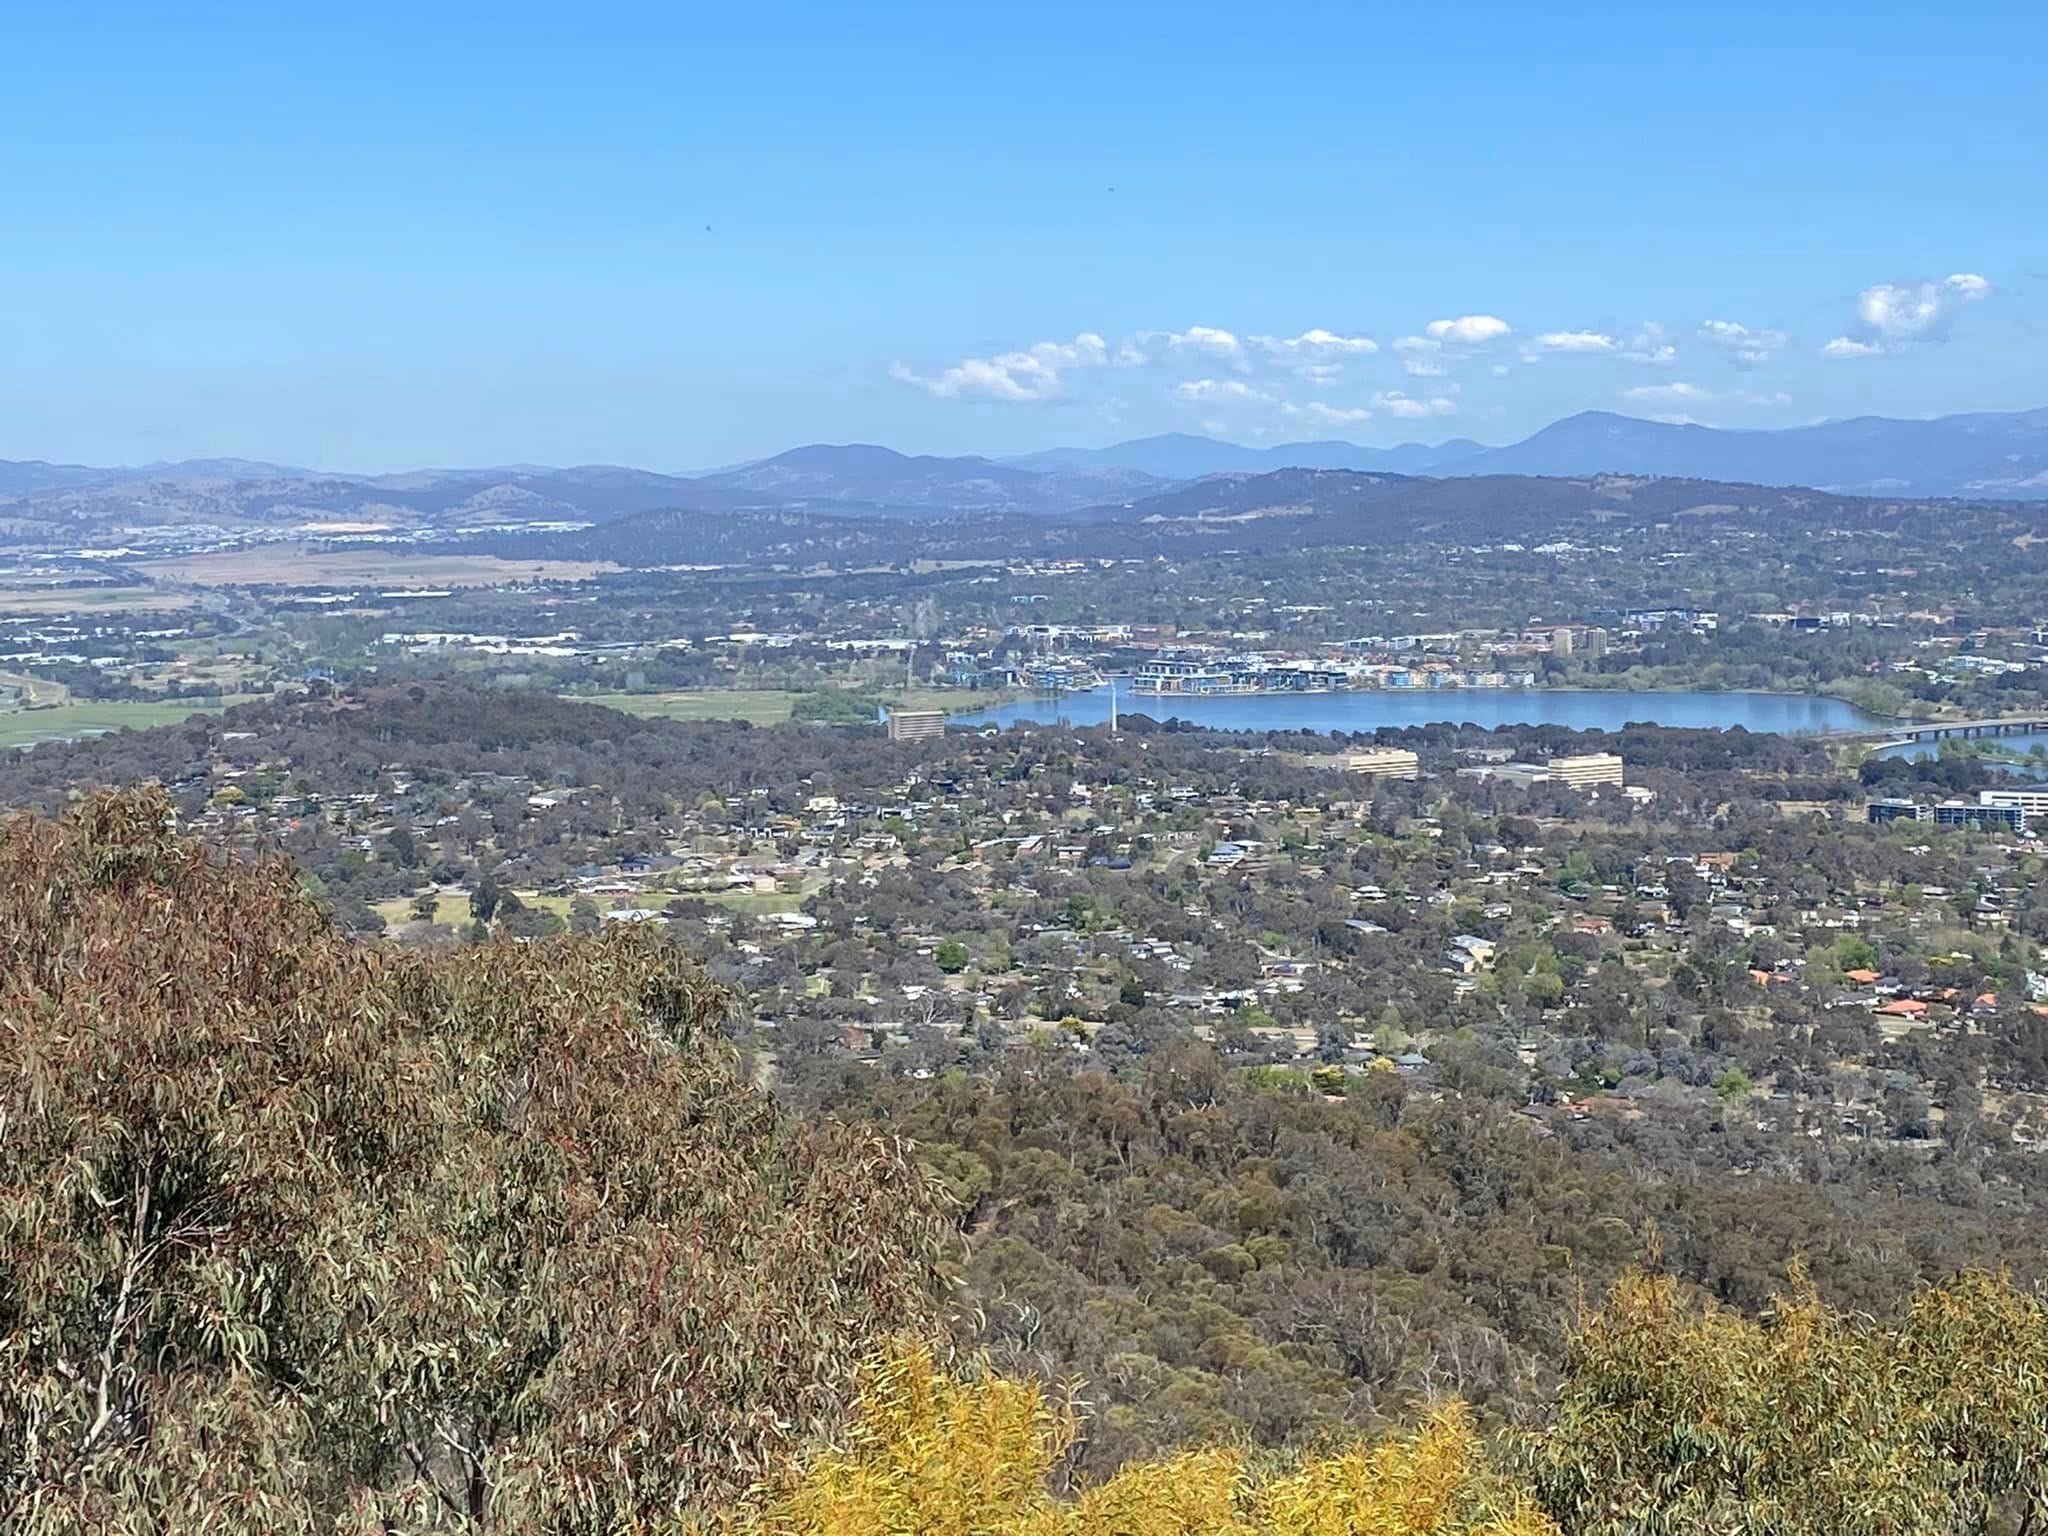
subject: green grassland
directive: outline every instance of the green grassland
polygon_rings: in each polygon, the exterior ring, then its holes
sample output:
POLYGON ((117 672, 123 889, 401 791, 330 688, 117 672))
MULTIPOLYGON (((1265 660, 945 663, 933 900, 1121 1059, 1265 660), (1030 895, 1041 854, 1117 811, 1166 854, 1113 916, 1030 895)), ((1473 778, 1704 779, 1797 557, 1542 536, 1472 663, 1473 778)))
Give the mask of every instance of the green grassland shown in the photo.
POLYGON ((798 693, 778 690, 719 690, 648 693, 604 693, 575 696, 580 700, 641 717, 691 721, 714 720, 742 720, 759 725, 781 724, 790 718, 798 693))
POLYGON ((218 710, 234 700, 210 699, 153 701, 72 702, 52 707, 0 711, 0 750, 132 728, 139 729, 177 723, 194 715, 218 710))
MULTIPOLYGON (((741 720, 761 726, 787 722, 802 694, 788 690, 734 689, 640 693, 602 693, 573 695, 576 699, 642 717, 678 720, 741 720)), ((942 709, 952 713, 988 708, 1009 696, 1004 693, 954 689, 916 689, 882 694, 882 702, 905 709, 942 709)))

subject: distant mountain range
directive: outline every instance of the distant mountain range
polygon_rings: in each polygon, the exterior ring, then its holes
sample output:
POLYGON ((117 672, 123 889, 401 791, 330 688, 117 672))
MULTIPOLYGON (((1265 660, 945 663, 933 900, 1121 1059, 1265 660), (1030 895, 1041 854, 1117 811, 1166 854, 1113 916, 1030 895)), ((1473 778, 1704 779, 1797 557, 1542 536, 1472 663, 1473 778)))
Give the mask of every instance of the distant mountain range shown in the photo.
POLYGON ((1848 494, 2048 499, 2048 408, 2012 413, 1973 413, 1920 421, 1867 417, 1779 430, 1735 430, 1656 422, 1592 411, 1564 419, 1511 446, 1485 450, 1439 473, 1560 475, 1611 472, 1775 485, 1805 486, 1848 494))
POLYGON ((1281 468, 1338 469, 1435 476, 1512 474, 1558 476, 1615 473, 1821 489, 1845 494, 2024 499, 2048 498, 2048 408, 2010 413, 1973 413, 1926 420, 1867 417, 1787 429, 1744 430, 1666 423, 1595 411, 1564 418, 1516 444, 1490 448, 1465 439, 1376 450, 1331 440, 1254 449, 1184 433, 1136 440, 1100 449, 1055 449, 1004 461, 1025 468, 1123 468, 1165 479, 1187 480, 1215 474, 1258 474, 1281 468))
POLYGON ((309 475, 307 470, 232 458, 215 458, 156 463, 140 466, 106 468, 38 461, 0 461, 0 495, 17 495, 39 491, 148 480, 248 480, 309 475))
POLYGON ((662 510, 731 516, 797 514, 842 519, 1051 518, 1103 523, 1166 497, 1193 504, 1231 501, 1211 481, 1311 472, 1445 480, 1487 476, 1575 477, 1606 473, 1811 489, 1872 497, 2048 500, 2048 409, 1909 421, 1871 417, 1782 430, 1742 431, 1655 422, 1600 412, 1575 414, 1512 446, 1488 447, 1464 439, 1378 450, 1333 440, 1254 448, 1178 433, 1099 448, 1057 448, 1013 458, 913 456, 875 445, 812 445, 709 474, 679 476, 609 465, 433 469, 386 475, 320 474, 281 465, 233 459, 205 459, 122 468, 0 460, 0 525, 15 543, 44 546, 110 537, 139 524, 310 526, 352 521, 408 531, 613 519, 662 510))
POLYGON ((845 504, 881 511, 1066 513, 1163 489, 1176 478, 1125 465, 1049 462, 1031 464, 974 457, 909 456, 874 445, 809 445, 752 464, 699 477, 693 484, 783 505, 845 504))
MULTIPOLYGON (((818 508, 725 512, 677 508, 644 511, 570 533, 491 535, 441 547, 479 549, 504 556, 611 562, 634 569, 692 563, 866 566, 924 560, 1008 561, 1020 558, 1199 559, 1207 556, 1363 546, 1599 544, 1683 519, 1688 530, 1881 532, 1912 543, 1951 538, 2006 544, 2040 532, 2048 502, 1848 496, 1803 488, 1628 475, 1547 476, 1483 475, 1429 477, 1349 470, 1287 468, 1257 475, 1225 474, 1176 484, 1156 494, 1077 516, 984 512, 899 520, 846 515, 818 508)), ((2013 559, 2039 561, 2025 543, 2014 543, 2013 559)))
POLYGON ((1162 480, 1186 480, 1224 473, 1258 474, 1284 468, 1337 469, 1417 474, 1428 473, 1485 451, 1478 442, 1458 438, 1435 446, 1411 443, 1388 449, 1370 448, 1335 440, 1301 442, 1256 449, 1201 436, 1175 433, 1134 440, 1099 449, 1058 448, 999 461, 1026 470, 1131 471, 1162 480))

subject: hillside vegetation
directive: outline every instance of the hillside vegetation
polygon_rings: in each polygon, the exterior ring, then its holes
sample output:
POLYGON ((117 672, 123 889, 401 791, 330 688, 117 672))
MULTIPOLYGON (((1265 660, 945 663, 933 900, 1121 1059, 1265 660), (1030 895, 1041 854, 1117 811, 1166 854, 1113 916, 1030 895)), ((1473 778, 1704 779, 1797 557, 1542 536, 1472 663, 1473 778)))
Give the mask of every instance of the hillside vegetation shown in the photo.
POLYGON ((167 800, 145 793, 91 800, 63 824, 18 818, 0 839, 0 1530, 38 1531, 597 1530, 719 1504, 837 1419, 854 1366, 884 1334, 930 1328, 941 1229, 924 1183, 899 1145, 826 1125, 790 1129, 735 1072, 711 1025, 727 999, 673 952, 630 935, 413 956, 354 946, 333 929, 282 861, 222 863, 166 832, 167 800))
MULTIPOLYGON (((1147 1136, 1188 1141, 1192 1167, 1247 1135, 1241 1177, 1275 1175, 1309 1122, 1222 1087, 1191 1057, 1154 1080, 1150 1102, 1059 1098, 1061 1109, 979 1101, 980 1139, 920 1148, 822 1117, 793 1125, 735 1069, 718 1027, 733 1000, 665 942, 638 932, 405 952, 344 939, 280 859, 226 859, 171 832, 168 800, 146 790, 84 800, 61 821, 18 816, 0 828, 0 1529, 28 1532, 610 1532, 717 1527, 738 1536, 1455 1536, 2035 1532, 2048 1497, 2048 1306, 2000 1272, 1966 1268, 1867 1311, 1840 1310, 1794 1265, 1778 1293, 1752 1308, 1715 1302, 1657 1252, 1564 1316, 1558 1368, 1506 1418, 1461 1406, 1458 1348, 1485 1344, 1473 1327, 1408 1356, 1413 1299, 1381 1309, 1374 1288, 1433 1273, 1467 1199, 1521 1206, 1505 1185, 1431 1191, 1439 1221, 1370 1258, 1400 1208, 1295 1212, 1360 1249, 1337 1291, 1302 1290, 1263 1350, 1321 1380, 1408 1382, 1362 1413, 1373 1434, 1256 1435, 1180 1406, 1181 1446, 1157 1446, 1097 1414, 1092 1383, 1045 1386, 1023 1336, 964 1353, 991 1193, 1024 1211, 1080 1159, 1083 1135, 1144 1162, 1147 1136), (1036 1141, 989 1171, 1006 1123, 1036 1141), (1100 1467, 1087 1443, 1121 1435, 1127 1453, 1100 1467), (964 1274, 951 1213, 968 1219, 964 1274)), ((1109 1259, 1152 1267, 1122 1234, 1188 1235, 1167 1187, 1035 1238, 1088 1280, 1055 1327, 1114 1339, 1118 1314, 1156 1282, 1116 1283, 1109 1259)), ((1277 1185, 1205 1202, 1206 1220, 1241 1229, 1227 1253, 1197 1229, 1203 1273, 1294 1273, 1256 1203, 1286 1200, 1277 1185)), ((1358 1120, 1344 1127, 1359 1189, 1407 1157, 1482 1169, 1450 1118, 1407 1147, 1358 1120)), ((1447 1273, 1465 1308, 1506 1308, 1533 1277, 1515 1264, 1484 1275, 1476 1244, 1447 1273)), ((1203 1344, 1205 1369, 1226 1391, 1253 1355, 1222 1329, 1203 1344)), ((1162 1354, 1220 1307, 1195 1292, 1185 1315, 1147 1324, 1162 1354)), ((1068 1347, 1114 1372, 1146 1369, 1135 1351, 1068 1347)), ((1000 1239, 1019 1266, 1024 1228, 1000 1239)))

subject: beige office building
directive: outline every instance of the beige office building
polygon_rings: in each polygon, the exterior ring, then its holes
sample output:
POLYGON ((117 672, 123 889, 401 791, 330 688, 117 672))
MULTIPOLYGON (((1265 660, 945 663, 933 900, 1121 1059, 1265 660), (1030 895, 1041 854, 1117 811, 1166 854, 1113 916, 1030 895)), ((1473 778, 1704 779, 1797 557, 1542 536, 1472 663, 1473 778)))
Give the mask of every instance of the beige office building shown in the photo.
POLYGON ((897 741, 916 741, 943 736, 946 717, 944 711, 891 709, 887 713, 886 732, 889 739, 897 741))
POLYGON ((1419 777, 1419 756, 1412 750, 1389 748, 1372 748, 1347 754, 1341 760, 1342 770, 1370 777, 1413 780, 1419 777))
POLYGON ((1614 753, 1598 753, 1549 759, 1547 768, 1553 778, 1578 790, 1604 785, 1622 786, 1624 782, 1623 760, 1614 753))

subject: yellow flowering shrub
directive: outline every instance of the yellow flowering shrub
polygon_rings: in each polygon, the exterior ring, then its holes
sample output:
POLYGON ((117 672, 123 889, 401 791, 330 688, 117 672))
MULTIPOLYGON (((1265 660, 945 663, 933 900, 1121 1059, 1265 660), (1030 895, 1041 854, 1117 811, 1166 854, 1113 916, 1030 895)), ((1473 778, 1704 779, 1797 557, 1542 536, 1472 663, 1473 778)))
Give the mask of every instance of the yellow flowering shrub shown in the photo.
POLYGON ((947 1375, 920 1349, 893 1353, 866 1376, 853 1429, 842 1446, 809 1462, 725 1524, 725 1536, 1557 1536, 1552 1523, 1494 1476, 1466 1411, 1455 1405, 1435 1413, 1413 1435, 1305 1460, 1291 1471, 1263 1477, 1235 1450, 1211 1447, 1133 1466, 1069 1501, 1053 1497, 1051 1475, 1073 1441, 1074 1416, 1034 1385, 993 1376, 964 1382, 947 1375))

